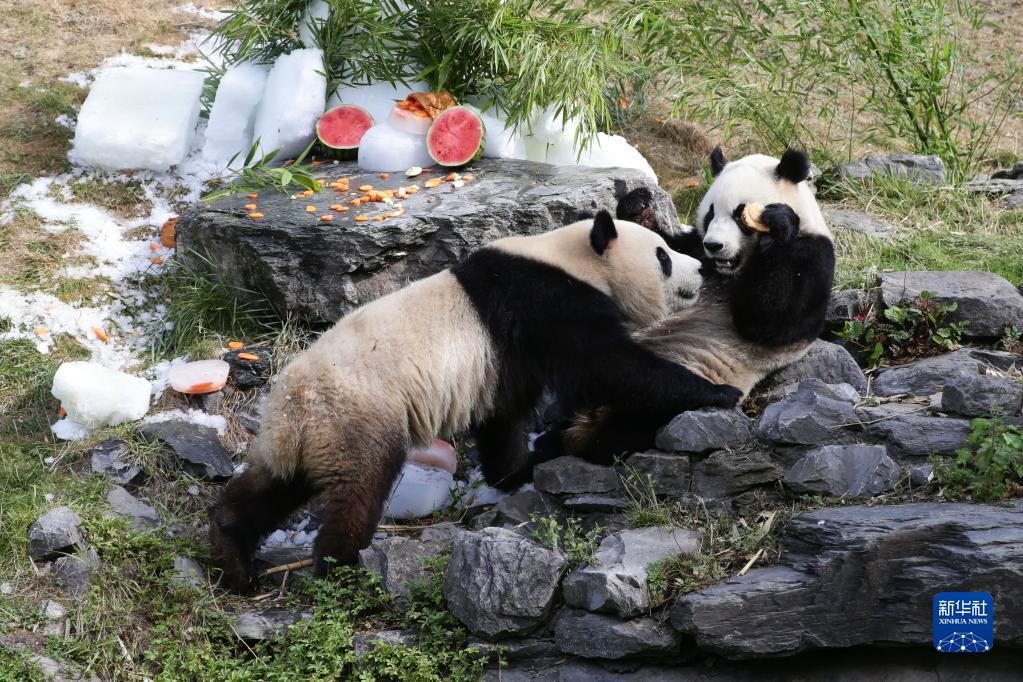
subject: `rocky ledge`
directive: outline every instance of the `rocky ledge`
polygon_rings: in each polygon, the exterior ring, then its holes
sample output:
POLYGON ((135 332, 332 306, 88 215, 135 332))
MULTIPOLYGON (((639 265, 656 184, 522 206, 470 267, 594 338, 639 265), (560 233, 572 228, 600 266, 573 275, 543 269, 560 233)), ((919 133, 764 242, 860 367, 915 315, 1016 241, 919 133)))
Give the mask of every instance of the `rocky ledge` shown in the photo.
POLYGON ((355 210, 336 214, 333 222, 323 223, 305 209, 312 204, 325 213, 334 202, 347 203, 349 196, 325 187, 333 178, 349 177, 352 189, 363 185, 385 188, 420 184, 434 173, 410 179, 399 173, 383 181, 378 174, 359 172, 354 163, 324 166, 319 178, 326 180, 323 193, 304 199, 293 199, 288 195, 264 190, 257 199, 262 219, 252 220, 243 206, 252 200, 243 195, 223 198, 185 213, 177 224, 178 253, 187 265, 204 272, 212 268, 235 286, 263 295, 282 316, 289 313, 306 322, 319 325, 330 324, 359 305, 450 266, 476 248, 508 235, 542 233, 576 220, 581 211, 613 210, 621 196, 638 187, 647 187, 654 195, 658 217, 675 226, 679 221, 669 195, 643 174, 634 170, 554 166, 523 161, 483 159, 461 172, 473 175, 472 181, 457 189, 450 183, 421 191, 403 200, 404 214, 382 221, 355 222, 355 210))

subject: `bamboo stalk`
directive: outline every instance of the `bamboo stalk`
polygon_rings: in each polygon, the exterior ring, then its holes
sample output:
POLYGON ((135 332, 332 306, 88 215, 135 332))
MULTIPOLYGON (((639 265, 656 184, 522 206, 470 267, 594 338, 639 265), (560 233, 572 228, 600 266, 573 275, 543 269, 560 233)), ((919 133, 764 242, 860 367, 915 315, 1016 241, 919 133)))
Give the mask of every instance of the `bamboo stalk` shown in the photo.
POLYGON ((310 558, 311 559, 305 559, 290 563, 273 567, 266 570, 259 575, 263 577, 282 572, 296 570, 312 566, 314 565, 314 560, 310 558))

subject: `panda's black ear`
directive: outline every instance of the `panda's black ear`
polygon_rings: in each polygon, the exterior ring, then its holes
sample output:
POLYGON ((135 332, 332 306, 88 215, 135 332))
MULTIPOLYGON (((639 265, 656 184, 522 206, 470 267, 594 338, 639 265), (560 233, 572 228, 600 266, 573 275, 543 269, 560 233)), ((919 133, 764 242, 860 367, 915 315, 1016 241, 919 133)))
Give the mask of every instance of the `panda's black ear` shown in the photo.
POLYGON ((590 234, 590 242, 593 249, 598 255, 603 255, 606 250, 612 241, 617 238, 617 231, 613 220, 609 212, 605 210, 600 210, 596 216, 590 234))
POLYGON ((709 158, 711 167, 711 172, 713 177, 718 176, 727 164, 728 161, 722 151, 720 145, 716 145, 712 151, 709 158))
POLYGON ((782 156, 776 170, 776 174, 778 178, 787 180, 796 185, 809 177, 810 169, 810 162, 806 154, 799 150, 788 148, 782 156))

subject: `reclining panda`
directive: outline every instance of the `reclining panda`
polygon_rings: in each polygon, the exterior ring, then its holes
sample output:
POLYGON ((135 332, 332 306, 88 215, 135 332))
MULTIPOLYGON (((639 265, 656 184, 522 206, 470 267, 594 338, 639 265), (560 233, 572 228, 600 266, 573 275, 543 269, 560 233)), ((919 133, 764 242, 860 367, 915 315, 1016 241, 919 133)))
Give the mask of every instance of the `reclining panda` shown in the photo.
MULTIPOLYGON (((714 180, 697 209, 695 227, 673 234, 657 223, 648 189, 635 190, 619 202, 617 217, 638 222, 663 234, 674 250, 702 259, 705 284, 698 303, 635 334, 633 338, 660 356, 678 364, 713 383, 735 386, 746 396, 761 379, 801 358, 823 329, 834 274, 835 258, 833 238, 807 182, 811 163, 803 152, 789 149, 779 159, 764 155, 750 155, 729 163, 718 146, 709 157, 714 180), (743 211, 751 202, 766 205, 759 221, 770 230, 766 233, 757 232, 744 222, 743 211)), ((609 406, 575 415, 562 430, 548 433, 537 442, 536 462, 567 453, 608 464, 618 455, 653 448, 655 431, 673 417, 670 405, 660 409, 626 410, 609 406)))

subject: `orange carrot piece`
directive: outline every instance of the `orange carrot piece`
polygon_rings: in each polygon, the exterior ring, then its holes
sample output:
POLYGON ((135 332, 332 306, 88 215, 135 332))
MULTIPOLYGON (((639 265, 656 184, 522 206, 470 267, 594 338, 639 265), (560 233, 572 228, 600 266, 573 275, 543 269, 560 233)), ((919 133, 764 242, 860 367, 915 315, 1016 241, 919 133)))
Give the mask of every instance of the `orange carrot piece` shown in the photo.
POLYGON ((383 221, 384 217, 380 215, 376 215, 373 219, 378 222, 383 221))
POLYGON ((249 203, 242 206, 245 210, 250 212, 256 210, 258 204, 254 203, 249 203))
POLYGON ((307 205, 309 206, 306 206, 305 210, 310 213, 314 213, 318 210, 317 209, 316 207, 312 205, 307 205))
POLYGON ((108 340, 109 336, 101 329, 97 327, 92 327, 91 330, 94 334, 99 340, 104 342, 108 340))
POLYGON ((162 259, 159 257, 152 257, 154 258, 150 258, 150 262, 155 265, 158 265, 162 263, 162 259))
POLYGON ((209 392, 213 388, 214 384, 212 381, 206 381, 191 386, 184 392, 193 394, 196 393, 209 392))
POLYGON ((333 214, 324 214, 319 217, 320 222, 331 222, 334 218, 333 214))
POLYGON ((247 194, 247 198, 252 199, 256 199, 258 198, 258 194, 256 193, 249 193, 251 194, 247 194))
POLYGON ((380 178, 385 180, 389 178, 390 174, 386 172, 383 172, 379 174, 380 178))
POLYGON ((259 360, 259 356, 251 353, 239 353, 236 358, 243 360, 254 361, 259 360))
POLYGON ((264 217, 264 214, 259 212, 255 212, 248 214, 248 217, 252 219, 260 219, 264 217))
POLYGON ((338 206, 335 210, 338 212, 346 212, 350 209, 349 208, 345 206, 338 206))
POLYGON ((230 341, 226 346, 230 349, 237 350, 245 347, 245 343, 238 341, 230 341))
POLYGON ((366 184, 359 186, 359 190, 363 192, 368 192, 372 190, 374 186, 367 184, 366 184))
POLYGON ((63 417, 67 417, 67 412, 64 407, 59 407, 58 412, 59 416, 63 417))
POLYGON ((440 185, 442 181, 440 178, 432 178, 427 180, 424 184, 427 188, 434 188, 440 185))
POLYGON ((41 336, 45 335, 49 333, 47 329, 43 327, 39 327, 34 330, 34 333, 39 336, 41 336))
POLYGON ((359 222, 364 222, 369 220, 369 218, 364 215, 356 215, 355 220, 359 222))
POLYGON ((161 248, 161 244, 160 244, 156 242, 151 242, 149 246, 149 247, 151 251, 155 251, 161 248))

